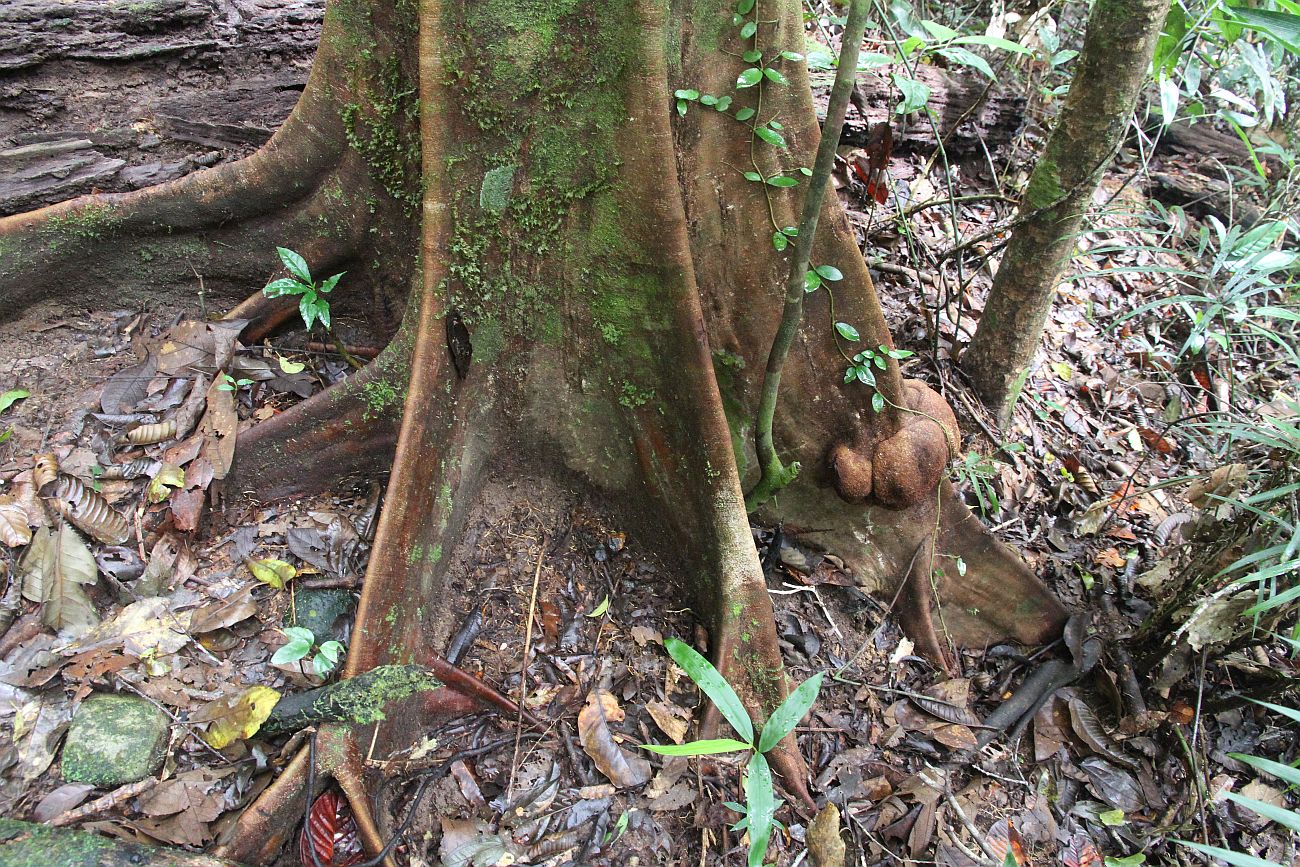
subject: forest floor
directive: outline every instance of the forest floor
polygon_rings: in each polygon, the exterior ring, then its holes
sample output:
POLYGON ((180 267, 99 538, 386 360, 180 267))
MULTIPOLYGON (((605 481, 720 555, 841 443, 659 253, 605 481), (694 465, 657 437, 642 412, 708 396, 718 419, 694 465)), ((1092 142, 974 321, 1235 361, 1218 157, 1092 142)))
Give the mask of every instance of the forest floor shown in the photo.
MULTIPOLYGON (((998 185, 1037 148, 1043 104, 1030 98, 1015 134, 955 166, 964 195, 990 198, 913 212, 904 237, 893 214, 941 195, 921 172, 927 155, 901 143, 888 165, 894 196, 877 206, 846 170, 836 181, 871 262, 897 345, 917 352, 907 372, 936 386, 960 414, 967 450, 956 477, 972 508, 1108 640, 1101 665, 1047 702, 1024 731, 957 762, 983 730, 978 724, 1043 659, 1043 651, 1000 645, 961 652, 955 679, 916 656, 882 601, 865 597, 806 528, 755 527, 791 678, 827 674, 819 700, 797 734, 818 794, 840 806, 851 863, 1001 864, 1009 847, 1020 864, 1173 863, 1189 858, 1172 838, 1233 845, 1286 864, 1295 845, 1269 821, 1219 797, 1226 788, 1294 809, 1294 795, 1228 754, 1241 752, 1293 763, 1298 746, 1277 720, 1222 699, 1264 667, 1295 675, 1295 662, 1260 645, 1207 665, 1220 626, 1245 606, 1208 612, 1159 654, 1133 636, 1165 604, 1160 587, 1187 562, 1191 527, 1231 499, 1234 472, 1176 423, 1224 399, 1225 382, 1264 419, 1296 392, 1297 370, 1247 357, 1175 357, 1190 328, 1164 300, 1177 288, 1141 267, 1182 265, 1167 228, 1144 220, 1152 205, 1123 157, 1098 194, 1099 216, 1083 239, 1010 428, 998 436, 965 389, 952 357, 972 332, 994 265, 960 271, 934 253, 987 233, 1012 215, 998 185), (1163 666, 1142 669, 1140 697, 1123 682, 1130 651, 1163 666)), ((322 683, 308 657, 274 664, 288 627, 310 622, 316 641, 347 641, 382 479, 306 500, 210 512, 204 491, 231 461, 235 433, 348 374, 345 363, 293 332, 244 348, 234 328, 206 320, 198 294, 193 309, 91 312, 68 305, 40 305, 0 329, 0 388, 30 391, 0 416, 0 570, 9 580, 0 653, 0 814, 201 850, 219 838, 301 745, 301 737, 249 738, 215 750, 203 732, 250 685, 291 692, 322 683), (52 525, 37 501, 33 459, 46 453, 93 486, 131 525, 126 545, 89 540, 101 580, 69 589, 66 617, 93 628, 68 642, 41 621, 48 607, 18 598, 19 576, 34 569, 29 535, 52 525), (165 765, 141 782, 102 787, 61 777, 60 747, 76 704, 94 691, 139 695, 168 716, 165 765), (127 428, 172 419, 182 428, 156 444, 122 442, 127 428), (234 355, 237 382, 225 391, 201 372, 234 355), (108 479, 111 466, 136 478, 108 479)), ((743 864, 743 841, 724 802, 739 800, 738 763, 638 756, 637 744, 689 740, 702 698, 662 648, 665 637, 708 643, 689 611, 660 604, 674 593, 668 567, 643 554, 608 509, 553 483, 504 477, 492 483, 449 567, 449 588, 464 607, 447 613, 454 661, 550 723, 543 739, 512 746, 518 721, 490 712, 430 727, 426 753, 396 760, 380 808, 413 816, 397 858, 406 863, 743 864), (442 755, 501 738, 512 744, 458 764, 419 802, 412 798, 418 770, 442 755), (528 506, 499 513, 493 486, 529 490, 528 506)), ((152 55, 85 59, 56 53, 0 73, 0 167, 22 147, 73 140, 101 173, 81 182, 49 165, 5 199, 13 211, 94 189, 125 189, 244 155, 284 118, 308 68, 319 4, 232 2, 219 12, 182 2, 172 38, 151 34, 152 55), (195 112, 232 87, 249 98, 226 117, 195 112), (289 18, 274 55, 264 43, 289 18)), ((778 865, 807 863, 807 818, 786 808, 771 853, 778 865)), ((1196 159, 1174 153, 1159 157, 1162 172, 1194 174, 1196 159)))

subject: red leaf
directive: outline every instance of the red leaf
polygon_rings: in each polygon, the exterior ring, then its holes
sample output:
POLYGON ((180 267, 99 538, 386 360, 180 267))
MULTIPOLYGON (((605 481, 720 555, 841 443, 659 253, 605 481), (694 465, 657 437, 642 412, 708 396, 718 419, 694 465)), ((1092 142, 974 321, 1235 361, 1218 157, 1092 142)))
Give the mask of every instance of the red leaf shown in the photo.
POLYGON ((1005 862, 1008 852, 1012 855, 1018 865, 1028 865, 1029 863, 1022 838, 1009 819, 1002 819, 989 828, 987 839, 990 848, 997 856, 998 862, 1005 862))
POLYGON ((1061 855, 1063 867, 1102 867, 1103 860, 1095 846, 1087 836, 1081 833, 1073 837, 1061 855))
POLYGON ((854 172, 867 187, 867 192, 878 204, 886 203, 890 186, 888 169, 889 159, 892 152, 892 128, 887 121, 871 125, 868 134, 868 139, 863 153, 854 157, 851 163, 854 172))
POLYGON ((318 797, 311 807, 307 822, 302 829, 299 840, 300 860, 304 867, 314 867, 317 862, 323 867, 350 867, 361 862, 364 855, 358 836, 356 821, 346 800, 333 790, 329 790, 318 797), (313 849, 316 857, 314 863, 312 856, 313 849))

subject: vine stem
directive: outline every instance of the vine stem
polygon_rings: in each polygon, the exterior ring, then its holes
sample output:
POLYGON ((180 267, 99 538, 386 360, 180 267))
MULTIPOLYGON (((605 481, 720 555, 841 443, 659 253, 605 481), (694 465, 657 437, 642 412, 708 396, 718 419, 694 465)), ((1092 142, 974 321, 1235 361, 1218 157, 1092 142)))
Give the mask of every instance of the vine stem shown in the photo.
POLYGON ((762 474, 758 483, 746 498, 746 509, 752 513, 797 476, 799 465, 794 462, 787 468, 776 453, 772 429, 783 367, 802 319, 806 277, 821 208, 829 182, 848 104, 855 82, 859 51, 865 33, 870 0, 852 0, 842 42, 837 71, 800 221, 788 278, 782 315, 767 361, 756 420, 756 447, 762 474))

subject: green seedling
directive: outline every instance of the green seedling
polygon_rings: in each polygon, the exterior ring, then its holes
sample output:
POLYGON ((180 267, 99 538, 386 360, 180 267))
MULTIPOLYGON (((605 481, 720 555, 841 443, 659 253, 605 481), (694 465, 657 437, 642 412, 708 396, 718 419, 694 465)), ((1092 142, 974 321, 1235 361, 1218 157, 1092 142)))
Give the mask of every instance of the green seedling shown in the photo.
POLYGON ((743 816, 734 827, 736 831, 748 831, 750 842, 747 863, 748 867, 761 867, 767 851, 773 828, 778 826, 774 817, 780 803, 776 798, 771 773, 766 754, 791 732, 812 706, 820 691, 823 675, 818 673, 795 689, 772 714, 756 737, 752 722, 736 692, 711 663, 687 644, 674 637, 663 642, 669 654, 708 698, 713 702, 741 739, 726 738, 696 741, 680 745, 643 745, 644 749, 667 756, 694 756, 751 751, 744 773, 745 804, 730 802, 726 805, 743 816))
POLYGON ((319 677, 325 677, 336 668, 344 650, 343 644, 336 640, 329 640, 317 645, 315 635, 307 627, 285 627, 283 631, 290 641, 279 648, 270 660, 274 664, 282 664, 296 662, 309 656, 315 650, 311 663, 314 674, 319 677))
POLYGON ((278 298, 286 295, 299 296, 299 312, 309 331, 317 320, 328 330, 332 328, 329 302, 321 296, 326 295, 333 289, 345 272, 334 275, 319 283, 313 280, 305 260, 300 254, 283 247, 277 247, 276 251, 281 261, 292 276, 275 280, 263 288, 263 294, 269 298, 278 298))

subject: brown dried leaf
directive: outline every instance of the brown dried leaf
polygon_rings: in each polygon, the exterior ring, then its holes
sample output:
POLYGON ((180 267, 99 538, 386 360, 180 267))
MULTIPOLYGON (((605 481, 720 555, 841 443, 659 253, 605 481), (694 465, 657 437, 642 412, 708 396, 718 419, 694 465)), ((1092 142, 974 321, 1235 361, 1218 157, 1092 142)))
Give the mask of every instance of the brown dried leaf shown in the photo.
POLYGON ((28 544, 32 537, 32 531, 29 525, 26 509, 11 495, 0 498, 0 542, 9 547, 18 547, 28 544))
POLYGON ((1027 865, 1029 862, 1021 836, 1010 819, 1002 819, 989 828, 986 840, 999 863, 1005 862, 1009 853, 1018 865, 1027 865))
POLYGON ((234 399, 234 392, 220 390, 221 380, 214 380, 207 392, 207 411, 202 420, 200 427, 204 440, 200 454, 211 462, 213 479, 224 479, 228 473, 234 458, 238 420, 234 399))
POLYGON ((672 703, 661 701, 649 701, 645 707, 659 728, 677 744, 683 744, 689 726, 689 713, 684 709, 672 703))
POLYGON ((598 688, 590 693, 584 706, 578 717, 578 734, 584 750, 592 759, 600 771, 618 787, 627 788, 642 785, 651 778, 651 767, 648 760, 630 753, 615 743, 608 722, 619 722, 625 717, 615 697, 606 691, 598 688))
POLYGON ((1089 707, 1076 697, 1069 699, 1069 706, 1072 730, 1092 751, 1118 764, 1134 769, 1138 767, 1136 762, 1124 755, 1119 745, 1106 730, 1089 707))
POLYGON ((846 847, 840 835, 840 814, 838 808, 832 803, 828 803, 820 809, 807 829, 806 840, 813 867, 843 867, 846 855, 846 847))
POLYGON ((41 621, 55 630, 83 630, 99 622, 99 618, 89 598, 80 585, 96 583, 97 566, 92 553, 80 536, 67 523, 61 523, 57 532, 42 528, 36 532, 19 565, 24 597, 42 604, 41 621))

